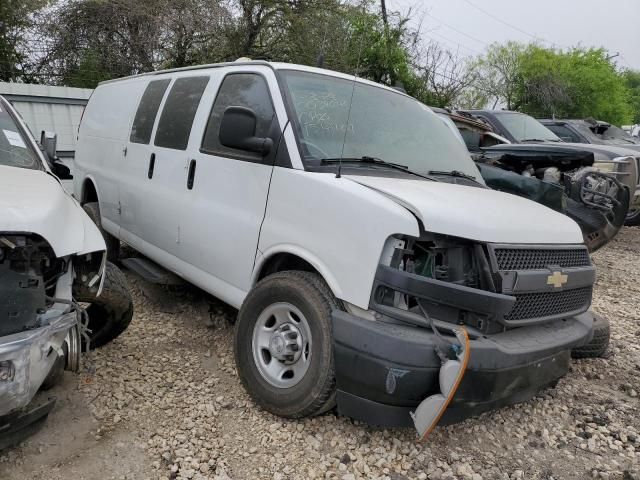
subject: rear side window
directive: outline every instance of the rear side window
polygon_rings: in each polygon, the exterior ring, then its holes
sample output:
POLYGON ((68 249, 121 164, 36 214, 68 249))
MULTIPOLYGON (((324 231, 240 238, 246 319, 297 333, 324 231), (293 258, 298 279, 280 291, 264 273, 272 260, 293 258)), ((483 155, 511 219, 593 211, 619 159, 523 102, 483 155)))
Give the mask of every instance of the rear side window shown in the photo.
POLYGON ((193 121, 201 98, 209 78, 210 77, 189 77, 176 80, 170 91, 162 112, 155 137, 155 146, 181 150, 186 150, 193 121))
POLYGON ((256 153, 243 151, 226 147, 220 144, 219 137, 220 124, 224 111, 231 106, 239 106, 249 108, 255 112, 257 118, 256 129, 256 137, 268 137, 275 113, 266 81, 260 74, 243 73, 241 74, 230 74, 225 77, 220 87, 206 127, 201 148, 203 152, 236 158, 262 159, 261 155, 256 153))
POLYGON ((170 82, 170 78, 161 80, 156 80, 149 83, 140 101, 131 130, 130 139, 131 143, 137 143, 148 144, 150 140, 155 119, 164 94, 170 82))

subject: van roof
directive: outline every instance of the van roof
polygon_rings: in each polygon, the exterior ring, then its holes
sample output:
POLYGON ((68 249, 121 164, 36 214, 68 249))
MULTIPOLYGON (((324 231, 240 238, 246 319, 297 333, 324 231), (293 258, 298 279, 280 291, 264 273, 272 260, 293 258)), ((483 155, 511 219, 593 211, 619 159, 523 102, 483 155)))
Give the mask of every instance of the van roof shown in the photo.
POLYGON ((327 75, 339 78, 350 80, 356 79, 358 83, 369 84, 378 87, 385 88, 400 94, 407 95, 396 89, 353 75, 327 69, 320 68, 297 64, 281 62, 270 62, 262 60, 240 60, 238 61, 199 65, 148 72, 120 78, 103 81, 99 85, 117 82, 141 77, 158 75, 177 72, 212 69, 216 68, 236 66, 253 66, 257 65, 269 67, 274 70, 296 70, 327 75))

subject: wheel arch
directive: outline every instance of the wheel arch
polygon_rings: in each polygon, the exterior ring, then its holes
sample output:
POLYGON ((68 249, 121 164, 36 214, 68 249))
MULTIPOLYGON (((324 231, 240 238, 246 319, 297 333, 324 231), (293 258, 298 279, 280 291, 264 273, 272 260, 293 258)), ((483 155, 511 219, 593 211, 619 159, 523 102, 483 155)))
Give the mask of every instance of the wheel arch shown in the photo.
POLYGON ((342 290, 338 282, 323 262, 313 254, 297 246, 292 245, 288 245, 271 249, 258 257, 255 264, 251 287, 267 276, 282 271, 293 270, 306 271, 316 273, 325 281, 329 288, 336 298, 342 299, 342 290))
POLYGON ((98 191, 95 180, 91 176, 87 176, 83 181, 81 190, 81 194, 79 200, 81 205, 92 202, 99 202, 99 196, 98 191))

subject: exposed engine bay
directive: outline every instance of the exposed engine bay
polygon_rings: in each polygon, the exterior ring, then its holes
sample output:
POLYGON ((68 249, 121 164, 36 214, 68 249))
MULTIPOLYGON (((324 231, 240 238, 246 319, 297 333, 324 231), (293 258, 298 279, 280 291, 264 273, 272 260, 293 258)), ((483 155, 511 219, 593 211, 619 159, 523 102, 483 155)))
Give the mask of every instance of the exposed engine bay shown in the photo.
POLYGON ((613 238, 624 223, 630 200, 630 193, 615 177, 602 172, 593 167, 593 154, 589 152, 577 152, 573 153, 548 151, 536 152, 521 150, 516 146, 498 150, 488 149, 475 158, 483 178, 489 187, 529 198, 567 215, 576 221, 582 230, 585 242, 591 252, 595 251, 613 238))
MULTIPOLYGON (((396 248, 390 266, 414 275, 458 286, 462 288, 478 289, 490 292, 496 292, 496 285, 490 269, 487 253, 481 244, 445 236, 428 234, 418 239, 408 239, 402 248, 396 248)), ((489 317, 473 311, 466 311, 442 301, 431 302, 413 295, 403 295, 389 289, 382 289, 377 292, 377 299, 380 304, 392 305, 410 312, 423 313, 430 317, 455 325, 466 325, 478 332, 486 333, 506 330, 505 326, 491 321, 489 317)))
POLYGON ((0 233, 0 431, 0 449, 12 444, 22 436, 22 430, 44 420, 53 405, 53 400, 37 406, 31 404, 38 390, 49 388, 55 384, 65 370, 79 372, 83 337, 85 333, 88 319, 82 307, 72 300, 73 281, 82 281, 81 277, 76 277, 76 266, 85 271, 92 270, 95 276, 99 271, 102 256, 99 251, 92 255, 57 257, 47 241, 35 234, 20 234, 0 233))
POLYGON ((37 236, 15 235, 1 235, 0 241, 0 315, 5 321, 0 324, 0 336, 8 335, 43 326, 43 315, 53 304, 52 300, 46 300, 54 297, 58 279, 67 272, 69 265, 64 259, 57 258, 48 243, 37 236))

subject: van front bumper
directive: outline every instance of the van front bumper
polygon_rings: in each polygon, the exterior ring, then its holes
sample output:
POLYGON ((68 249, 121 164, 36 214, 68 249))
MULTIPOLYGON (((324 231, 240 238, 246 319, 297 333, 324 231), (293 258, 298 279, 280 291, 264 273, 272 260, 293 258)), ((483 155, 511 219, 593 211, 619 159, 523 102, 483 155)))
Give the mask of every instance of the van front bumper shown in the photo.
MULTIPOLYGON (((337 310, 332 314, 337 388, 337 407, 340 414, 378 426, 414 426, 409 413, 426 397, 439 392, 438 374, 442 363, 435 352, 436 340, 433 330, 409 325, 368 320, 337 310)), ((476 334, 471 339, 470 359, 466 373, 452 403, 446 411, 440 424, 453 423, 488 410, 530 399, 542 389, 552 386, 568 372, 571 349, 591 341, 593 326, 593 314, 586 312, 574 316, 542 324, 521 327, 494 334, 476 334)))

